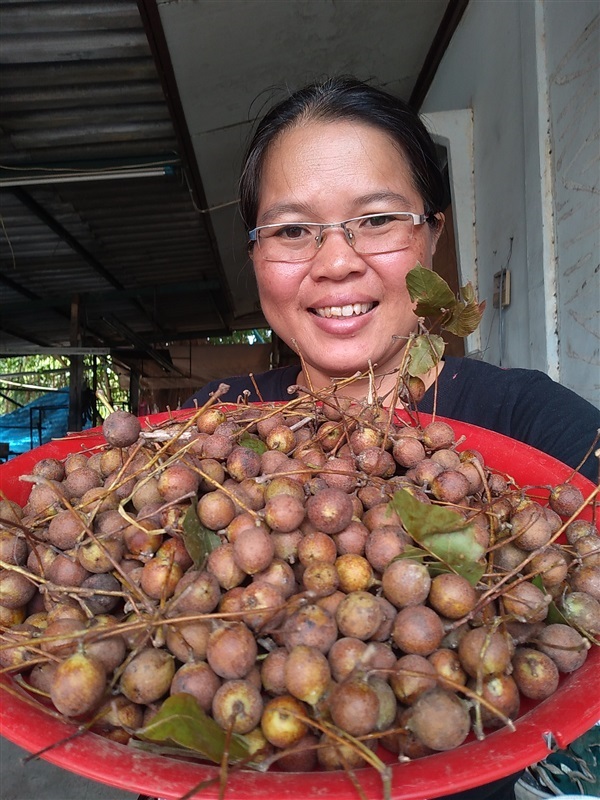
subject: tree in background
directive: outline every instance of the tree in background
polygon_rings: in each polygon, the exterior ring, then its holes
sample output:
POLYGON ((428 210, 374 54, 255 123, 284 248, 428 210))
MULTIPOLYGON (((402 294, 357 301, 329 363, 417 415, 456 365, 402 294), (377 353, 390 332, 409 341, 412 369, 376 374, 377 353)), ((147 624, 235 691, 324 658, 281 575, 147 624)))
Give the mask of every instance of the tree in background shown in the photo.
MULTIPOLYGON (((0 417, 26 405, 47 393, 66 389, 69 385, 70 370, 69 359, 59 356, 27 355, 0 358, 0 417)), ((112 403, 125 408, 128 402, 127 392, 120 387, 118 376, 113 368, 111 357, 98 359, 96 371, 98 387, 112 403)), ((84 361, 84 379, 89 393, 93 384, 93 357, 86 357, 84 361)), ((103 417, 106 413, 98 404, 98 410, 103 417)), ((93 413, 93 409, 88 402, 88 414, 93 413)))

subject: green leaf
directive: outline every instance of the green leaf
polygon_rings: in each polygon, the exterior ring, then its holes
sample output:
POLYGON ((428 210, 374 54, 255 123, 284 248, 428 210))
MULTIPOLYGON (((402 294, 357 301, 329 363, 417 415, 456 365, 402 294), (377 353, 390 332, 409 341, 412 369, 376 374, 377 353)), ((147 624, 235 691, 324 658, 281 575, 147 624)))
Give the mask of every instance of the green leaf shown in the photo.
POLYGON ((441 534, 434 534, 423 538, 421 543, 453 571, 467 579, 472 586, 476 585, 484 573, 486 568, 484 559, 485 549, 476 541, 475 532, 472 526, 462 530, 441 534))
POLYGON ((254 435, 246 432, 239 438, 238 443, 241 447, 246 447, 261 455, 268 450, 267 446, 261 439, 254 435))
POLYGON ((420 542, 424 536, 455 531, 468 527, 468 522, 459 512, 449 508, 420 502, 407 489, 400 489, 393 494, 390 505, 400 518, 404 527, 412 538, 420 542))
POLYGON ((445 347, 444 341, 440 336, 428 334, 417 336, 413 339, 408 355, 408 363, 407 370, 410 376, 415 376, 425 374, 439 363, 443 355, 445 347))
POLYGON ((201 569, 204 565, 209 554, 221 544, 221 539, 215 532, 202 525, 197 515, 195 506, 191 505, 188 509, 185 515, 182 526, 183 530, 183 540, 187 551, 193 561, 196 568, 201 569))
MULTIPOLYGON (((585 630, 573 620, 570 620, 556 603, 555 601, 550 601, 548 608, 548 613, 545 621, 549 624, 562 624, 567 625, 575 629, 593 643, 597 645, 600 644, 600 641, 593 636, 590 632, 585 630)), ((537 574, 531 581, 532 584, 542 591, 546 592, 541 575, 537 574)))
MULTIPOLYGON (((407 546, 400 554, 391 561, 395 561, 409 559, 423 562, 427 567, 431 577, 444 573, 455 572, 462 575, 474 586, 479 581, 485 570, 485 564, 480 562, 459 564, 454 568, 439 560, 432 560, 436 555, 432 556, 432 552, 416 547, 407 546)), ((441 534, 444 536, 454 536, 454 534, 441 534)))
POLYGON ((423 560, 429 558, 430 554, 426 550, 408 545, 404 547, 403 551, 398 555, 393 558, 392 561, 402 560, 406 559, 415 560, 423 560))
MULTIPOLYGON (((484 560, 485 550, 477 540, 474 529, 460 513, 448 508, 419 502, 407 491, 403 489, 394 493, 391 504, 411 537, 429 551, 445 566, 468 580, 471 585, 475 586, 484 573, 486 565, 484 560)), ((439 567, 435 565, 434 569, 439 571, 439 567)))
POLYGON ((444 279, 436 273, 419 265, 408 272, 406 279, 407 288, 412 301, 416 303, 415 313, 419 316, 427 317, 438 316, 445 311, 454 307, 457 301, 451 289, 444 279))
MULTIPOLYGON (((575 627, 564 615, 555 603, 554 601, 551 601, 548 608, 548 613, 545 622, 548 624, 562 624, 567 625, 570 627, 575 627)), ((540 579, 540 583, 542 583, 540 575, 535 577, 540 579)), ((535 578, 531 581, 535 586, 535 578)), ((543 589, 543 584, 537 588, 543 589)))
MULTIPOLYGON (((206 714, 192 695, 185 693, 176 693, 165 700, 159 711, 146 726, 136 731, 138 737, 155 742, 165 743, 169 742, 179 745, 202 755, 217 764, 221 763, 226 743, 226 734, 213 719, 206 714)), ((233 733, 229 743, 229 759, 231 763, 249 758, 249 751, 242 737, 233 733)))

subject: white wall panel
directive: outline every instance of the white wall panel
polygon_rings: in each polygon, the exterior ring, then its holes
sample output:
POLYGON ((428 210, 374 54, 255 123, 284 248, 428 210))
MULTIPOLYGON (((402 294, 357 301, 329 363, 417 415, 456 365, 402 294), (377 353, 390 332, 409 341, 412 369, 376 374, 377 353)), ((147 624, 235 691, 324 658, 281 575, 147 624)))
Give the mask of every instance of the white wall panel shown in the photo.
POLYGON ((541 369, 599 405, 600 369, 600 286, 598 274, 599 226, 599 146, 600 111, 598 102, 600 37, 597 0, 472 0, 446 53, 422 109, 423 114, 471 107, 474 121, 473 144, 478 291, 489 302, 482 326, 483 358, 492 363, 541 369), (504 267, 512 271, 512 299, 501 320, 499 310, 492 308, 493 275, 504 267))

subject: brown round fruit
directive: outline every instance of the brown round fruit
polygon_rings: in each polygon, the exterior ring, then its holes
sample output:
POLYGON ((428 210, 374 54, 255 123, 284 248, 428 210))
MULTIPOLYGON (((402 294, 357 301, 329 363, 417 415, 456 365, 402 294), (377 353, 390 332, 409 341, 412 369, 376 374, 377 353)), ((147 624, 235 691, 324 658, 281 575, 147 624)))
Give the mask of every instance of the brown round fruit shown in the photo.
POLYGON ((231 622, 223 624, 212 632, 208 640, 206 658, 209 664, 216 674, 227 680, 242 678, 246 676, 255 664, 257 653, 257 644, 254 636, 248 627, 242 622, 231 622))
POLYGON ((398 700, 405 705, 412 705, 421 695, 437 686, 436 671, 434 667, 425 657, 414 654, 401 657, 396 663, 394 670, 389 677, 390 684, 398 700))
POLYGON ((138 419, 131 413, 122 410, 118 410, 109 414, 104 421, 102 425, 102 432, 107 442, 114 447, 126 447, 137 442, 141 429, 141 425, 138 419))
POLYGON ((435 611, 425 606, 418 605, 406 607, 399 611, 394 622, 392 633, 392 638, 396 645, 405 653, 427 656, 434 652, 440 645, 444 636, 444 631, 441 619, 435 611))
POLYGON ((431 580, 427 567, 417 561, 410 559, 401 559, 388 565, 382 576, 382 586, 385 597, 397 608, 418 605, 424 602, 430 592, 431 580))
POLYGON ((275 554, 275 546, 270 534, 264 528, 254 527, 245 529, 240 532, 233 543, 233 553, 236 564, 246 573, 251 575, 266 569, 270 564, 275 554))
POLYGON ((484 626, 466 631, 459 641, 458 652, 462 667, 472 678, 481 675, 486 676, 503 673, 509 665, 512 653, 507 637, 498 631, 492 632, 484 626))
POLYGON ((174 660, 171 654, 164 650, 151 647, 142 650, 129 662, 122 673, 120 685, 121 691, 128 699, 135 703, 144 704, 155 702, 168 692, 175 672, 174 660))
POLYGON ((559 679, 559 671, 553 660, 546 654, 532 648, 518 648, 512 660, 513 670, 512 675, 521 693, 526 697, 537 700, 543 700, 552 695, 558 687, 559 679))
POLYGON ((547 616, 551 597, 531 583, 527 582, 520 582, 513 586, 508 586, 502 597, 505 611, 519 621, 534 623, 543 621, 547 616))
POLYGON ((418 699, 412 708, 412 713, 408 722, 407 726, 423 744, 435 751, 444 751, 452 749, 462 744, 470 731, 470 718, 466 704, 457 695, 441 689, 435 689, 418 699))
POLYGON ((345 637, 350 637, 362 640, 368 640, 376 633, 383 620, 383 609, 376 596, 364 591, 352 591, 346 595, 337 608, 335 617, 340 634, 345 637))
POLYGON ((259 690, 247 680, 238 679, 226 681, 218 688, 213 698, 212 705, 212 715, 216 722, 223 730, 241 734, 247 734, 256 727, 260 721, 263 708, 263 701, 259 690))
POLYGON ((561 603, 561 609, 568 621, 584 631, 593 635, 600 635, 600 602, 590 595, 583 592, 574 591, 564 596, 561 603))
POLYGON ((553 660, 560 672, 569 673, 579 668, 586 660, 589 647, 589 642, 576 631, 565 624, 554 623, 547 626, 539 633, 536 642, 539 649, 553 660))
POLYGON ((288 748, 299 742, 308 732, 307 724, 301 720, 306 717, 306 710, 301 701, 290 695, 283 695, 270 700, 265 704, 261 719, 261 729, 266 739, 277 748, 288 748))
POLYGON ((496 675, 486 678, 482 683, 480 694, 477 689, 477 682, 474 678, 469 685, 473 691, 491 704, 500 713, 496 713, 486 706, 481 705, 481 722, 484 728, 494 729, 504 726, 502 714, 506 717, 513 718, 517 716, 520 704, 519 689, 513 677, 509 675, 496 675))
POLYGON ((478 598, 477 592, 465 578, 453 573, 444 573, 433 577, 428 599, 431 606, 441 615, 450 619, 459 619, 469 613, 476 605, 478 598))
POLYGON ((554 487, 549 496, 549 503, 552 510, 563 517, 569 517, 579 511, 584 506, 585 502, 582 492, 576 487, 568 483, 564 483, 554 487))
POLYGON ((59 664, 51 679, 50 694, 53 703, 60 713, 70 717, 86 714, 100 704, 106 688, 106 673, 104 667, 95 659, 81 653, 75 653, 59 664))
POLYGON ((350 679, 334 687, 328 699, 328 705, 333 723, 352 736, 360 736, 368 734, 376 729, 379 715, 379 698, 376 692, 368 682, 356 679, 350 679))
POLYGON ((281 638, 284 645, 290 650, 295 646, 303 644, 315 647, 323 653, 327 653, 338 635, 337 625, 331 614, 317 605, 307 605, 292 613, 283 626, 281 638))
POLYGON ((328 660, 324 654, 316 648, 304 645, 299 645, 291 649, 284 665, 284 679, 287 692, 301 701, 313 706, 320 701, 327 691, 331 682, 331 674, 328 660))
POLYGON ((335 488, 325 488, 309 498, 306 504, 306 511, 308 518, 315 526, 319 530, 331 535, 341 532, 350 523, 353 513, 353 507, 352 500, 346 492, 335 488))

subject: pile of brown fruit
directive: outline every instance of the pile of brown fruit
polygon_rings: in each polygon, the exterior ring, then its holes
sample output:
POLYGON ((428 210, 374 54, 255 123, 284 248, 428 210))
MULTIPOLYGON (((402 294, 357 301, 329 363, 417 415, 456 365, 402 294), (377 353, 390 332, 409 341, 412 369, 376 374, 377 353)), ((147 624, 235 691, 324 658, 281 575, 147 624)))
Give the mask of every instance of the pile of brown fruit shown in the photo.
POLYGON ((168 696, 186 694, 225 731, 233 731, 250 751, 286 770, 344 769, 363 764, 365 749, 381 745, 403 760, 458 747, 470 734, 512 723, 523 701, 546 699, 558 688, 560 674, 579 669, 600 632, 600 537, 595 524, 576 517, 585 504, 581 491, 568 482, 532 499, 508 477, 488 469, 478 451, 460 449, 451 426, 438 420, 419 428, 391 418, 387 411, 329 395, 321 403, 293 401, 284 406, 209 407, 144 431, 135 416, 115 411, 103 423, 106 447, 37 462, 29 479, 33 485, 26 507, 0 500, 0 664, 66 717, 90 722, 94 729, 122 743, 151 728, 168 696))

